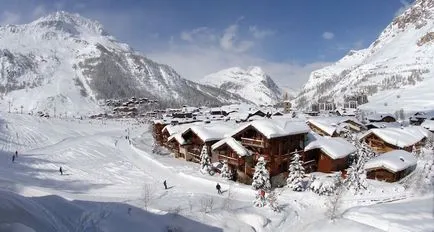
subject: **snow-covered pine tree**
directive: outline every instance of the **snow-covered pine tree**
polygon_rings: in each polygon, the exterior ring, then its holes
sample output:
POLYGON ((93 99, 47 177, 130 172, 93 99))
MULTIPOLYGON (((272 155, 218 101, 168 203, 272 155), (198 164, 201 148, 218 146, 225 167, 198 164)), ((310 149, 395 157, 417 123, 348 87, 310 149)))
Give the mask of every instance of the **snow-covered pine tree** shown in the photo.
POLYGON ((211 162, 206 145, 204 145, 201 151, 201 155, 200 156, 201 160, 200 162, 201 168, 201 172, 210 173, 211 169, 211 162))
POLYGON ((264 158, 265 157, 260 157, 255 167, 255 171, 253 177, 252 187, 257 190, 258 189, 262 189, 267 190, 271 189, 270 176, 268 171, 266 168, 266 162, 264 158))
POLYGON ((294 191, 304 191, 304 186, 303 179, 305 175, 305 171, 301 161, 300 159, 300 155, 297 153, 295 153, 292 158, 292 160, 289 166, 289 172, 287 180, 287 186, 293 190, 294 191))
POLYGON ((358 159, 358 160, 353 162, 353 163, 349 168, 347 174, 347 178, 345 181, 345 183, 348 189, 353 188, 356 194, 360 192, 361 189, 366 189, 367 184, 366 181, 366 174, 364 169, 364 165, 365 161, 362 159, 358 159))
POLYGON ((228 162, 229 161, 225 160, 223 162, 223 166, 221 172, 221 177, 227 179, 231 179, 232 177, 232 175, 229 169, 228 162))

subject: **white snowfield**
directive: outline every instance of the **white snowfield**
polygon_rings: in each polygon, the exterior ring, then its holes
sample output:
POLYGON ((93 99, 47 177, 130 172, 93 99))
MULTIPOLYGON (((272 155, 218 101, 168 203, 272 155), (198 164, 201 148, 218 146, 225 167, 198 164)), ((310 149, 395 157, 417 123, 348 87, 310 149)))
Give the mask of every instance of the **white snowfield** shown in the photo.
POLYGON ((360 137, 363 138, 371 134, 374 134, 388 143, 396 146, 402 148, 414 145, 422 140, 431 136, 431 132, 419 126, 412 126, 408 127, 402 127, 398 128, 392 127, 372 129, 367 132, 360 137))
POLYGON ((367 170, 379 168, 384 168, 390 171, 394 172, 398 172, 414 166, 416 166, 417 162, 416 158, 410 153, 406 151, 402 150, 395 150, 393 151, 387 152, 378 156, 367 161, 364 167, 367 170))
MULTIPOLYGON (((60 231, 64 232, 73 231, 132 231, 244 231, 312 231, 312 228, 332 227, 337 231, 355 231, 376 226, 368 220, 362 220, 378 213, 375 207, 365 206, 369 211, 360 216, 346 217, 348 210, 355 206, 377 204, 390 199, 400 199, 407 196, 407 192, 399 185, 372 181, 368 192, 362 196, 355 196, 351 193, 344 196, 342 211, 344 219, 340 219, 333 223, 329 222, 325 213, 327 197, 322 197, 310 192, 293 192, 286 188, 277 189, 278 200, 281 207, 281 213, 273 212, 269 207, 256 208, 251 205, 256 193, 250 186, 222 179, 218 174, 211 176, 200 174, 198 164, 175 158, 170 155, 159 155, 151 153, 153 141, 148 125, 131 120, 81 120, 52 118, 48 119, 25 115, 1 112, 0 120, 0 231, 60 231), (215 186, 218 182, 222 187, 223 195, 218 195, 215 186), (12 156, 17 149, 18 157, 12 163, 12 156), (163 185, 165 179, 169 188, 165 190, 163 185), (59 170, 62 166, 65 175, 60 175, 59 170), (131 137, 131 144, 124 136, 131 137)), ((423 231, 434 230, 434 218, 427 213, 426 205, 415 205, 413 212, 399 218, 384 217, 380 220, 385 224, 392 220, 395 226, 405 226, 409 221, 423 225, 423 231)), ((381 210, 385 211, 390 207, 385 205, 381 210)), ((408 197, 410 202, 419 198, 408 197)), ((393 213, 392 207, 389 213, 393 213)))
POLYGON ((349 142, 342 138, 328 137, 323 137, 318 135, 311 131, 308 136, 310 140, 304 149, 304 151, 309 151, 315 149, 320 149, 332 159, 339 159, 344 158, 353 153, 356 152, 356 147, 349 142))

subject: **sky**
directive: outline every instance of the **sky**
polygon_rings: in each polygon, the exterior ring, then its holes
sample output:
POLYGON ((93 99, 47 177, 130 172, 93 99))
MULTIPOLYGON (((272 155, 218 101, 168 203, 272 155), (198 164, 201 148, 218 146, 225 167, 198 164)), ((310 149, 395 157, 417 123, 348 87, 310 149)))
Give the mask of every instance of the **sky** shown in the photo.
POLYGON ((336 62, 351 50, 367 48, 391 21, 411 4, 410 0, 278 0, 271 1, 259 0, 89 0, 60 1, 44 0, 1 0, 0 5, 0 25, 27 23, 52 12, 62 10, 74 13, 99 21, 110 34, 151 59, 172 66, 182 77, 196 81, 211 73, 227 68, 238 66, 245 68, 249 66, 261 66, 280 86, 296 89, 300 88, 308 79, 312 71, 336 62))

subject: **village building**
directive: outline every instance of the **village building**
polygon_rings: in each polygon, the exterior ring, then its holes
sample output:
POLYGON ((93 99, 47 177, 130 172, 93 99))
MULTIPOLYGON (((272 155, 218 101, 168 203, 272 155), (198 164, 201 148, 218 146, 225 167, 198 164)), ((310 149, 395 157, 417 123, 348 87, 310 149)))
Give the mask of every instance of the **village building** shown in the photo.
POLYGON ((360 137, 360 140, 365 141, 375 152, 380 153, 390 152, 389 151, 402 149, 411 152, 413 148, 418 149, 423 146, 427 138, 431 136, 429 131, 419 126, 413 126, 409 127, 391 128, 393 127, 377 129, 372 129, 367 132, 360 137))
POLYGON ((416 168, 417 162, 416 158, 410 153, 406 151, 402 150, 393 150, 385 153, 379 156, 373 158, 366 162, 364 167, 367 173, 367 178, 390 182, 394 182, 399 180, 403 178, 412 172, 416 168))
POLYGON ((324 136, 328 136, 335 137, 339 136, 346 130, 357 133, 366 129, 366 127, 354 117, 326 117, 320 118, 317 117, 313 118, 307 119, 307 123, 312 130, 318 134, 324 136))
POLYGON ((434 133, 434 120, 426 120, 420 125, 424 128, 428 130, 433 133, 434 133))
POLYGON ((320 172, 329 173, 339 171, 344 171, 349 167, 351 159, 350 160, 350 155, 356 152, 356 147, 349 142, 342 138, 323 137, 312 132, 308 136, 308 142, 304 150, 304 154, 303 158, 305 169, 307 173, 314 172, 320 172))
POLYGON ((307 133, 310 130, 304 122, 298 121, 292 121, 288 119, 264 119, 251 122, 244 125, 235 130, 231 135, 232 139, 227 139, 218 143, 213 149, 214 153, 221 159, 227 159, 234 158, 230 164, 232 170, 236 170, 237 174, 244 178, 253 176, 255 165, 259 157, 263 156, 267 162, 267 167, 272 177, 284 172, 287 172, 290 159, 294 153, 298 151, 303 152, 307 133))
POLYGON ((373 122, 396 122, 396 118, 393 115, 389 114, 372 114, 367 117, 367 120, 372 123, 373 122))
MULTIPOLYGON (((224 138, 226 134, 227 134, 234 130, 234 125, 228 122, 224 123, 220 122, 210 122, 210 123, 198 125, 192 125, 180 133, 185 142, 180 148, 179 152, 183 154, 183 155, 187 161, 200 162, 200 155, 202 148, 205 145, 207 148, 210 155, 211 153, 211 146, 215 143, 224 138)), ((217 161, 217 157, 212 155, 211 159, 213 162, 217 161)))
POLYGON ((432 111, 430 112, 417 112, 412 116, 409 119, 411 125, 420 125, 426 120, 434 120, 434 112, 432 111))
POLYGON ((367 129, 385 128, 391 127, 396 128, 400 128, 402 126, 401 123, 397 122, 372 122, 365 125, 367 129))

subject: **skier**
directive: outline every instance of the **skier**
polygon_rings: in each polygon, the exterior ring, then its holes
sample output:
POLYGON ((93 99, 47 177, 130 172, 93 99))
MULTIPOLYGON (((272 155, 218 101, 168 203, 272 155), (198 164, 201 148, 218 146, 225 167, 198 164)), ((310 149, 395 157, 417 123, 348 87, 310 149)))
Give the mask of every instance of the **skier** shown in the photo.
POLYGON ((59 171, 61 175, 63 175, 63 171, 62 167, 60 167, 59 171))
POLYGON ((221 189, 221 185, 220 187, 219 183, 217 183, 216 188, 218 192, 218 194, 222 194, 221 189))
POLYGON ((16 157, 18 157, 18 151, 16 151, 15 154, 16 157))
POLYGON ((15 160, 15 155, 13 155, 12 158, 12 162, 16 161, 15 160))
POLYGON ((165 179, 163 183, 163 184, 166 190, 167 188, 168 190, 167 186, 167 183, 165 179))

